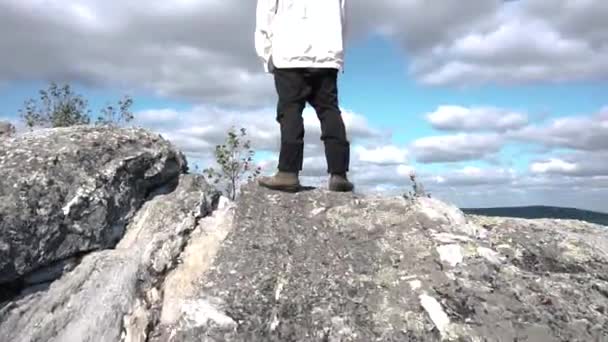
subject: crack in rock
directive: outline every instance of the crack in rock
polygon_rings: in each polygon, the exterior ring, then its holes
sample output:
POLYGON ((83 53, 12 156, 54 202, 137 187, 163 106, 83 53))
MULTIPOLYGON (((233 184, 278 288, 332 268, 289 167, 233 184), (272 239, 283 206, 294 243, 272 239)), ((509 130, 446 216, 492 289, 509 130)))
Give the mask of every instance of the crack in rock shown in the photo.
POLYGON ((0 295, 0 340, 14 342, 117 341, 140 342, 268 342, 465 341, 547 341, 570 342, 602 341, 608 334, 608 232, 605 227, 576 221, 487 218, 465 214, 454 206, 435 199, 368 196, 315 189, 290 194, 263 189, 252 182, 242 187, 236 204, 225 199, 199 175, 187 174, 179 152, 161 138, 140 130, 106 130, 98 128, 71 128, 44 131, 0 142, 0 280, 6 288, 20 286, 16 281, 36 285, 9 296, 0 295), (18 173, 19 162, 23 162, 25 172, 18 173))

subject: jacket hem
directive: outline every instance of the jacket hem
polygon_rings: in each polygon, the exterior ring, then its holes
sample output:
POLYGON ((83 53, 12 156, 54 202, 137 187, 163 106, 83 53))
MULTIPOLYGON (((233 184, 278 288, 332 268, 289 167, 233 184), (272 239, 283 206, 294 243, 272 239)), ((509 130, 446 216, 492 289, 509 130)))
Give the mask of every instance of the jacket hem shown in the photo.
MULTIPOLYGON (((343 63, 334 61, 322 62, 300 61, 290 61, 288 62, 273 60, 273 64, 275 68, 332 68, 340 70, 343 69, 343 63)), ((264 67, 267 72, 269 71, 266 63, 264 67)))

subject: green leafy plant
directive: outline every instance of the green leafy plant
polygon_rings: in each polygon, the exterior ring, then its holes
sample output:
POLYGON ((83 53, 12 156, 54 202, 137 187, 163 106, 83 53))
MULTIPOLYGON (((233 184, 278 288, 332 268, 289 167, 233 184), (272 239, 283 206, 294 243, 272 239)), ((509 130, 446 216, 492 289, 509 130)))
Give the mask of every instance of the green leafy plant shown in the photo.
MULTIPOLYGON (((91 111, 89 108, 88 101, 81 95, 75 93, 69 84, 60 86, 52 82, 47 89, 40 90, 38 99, 27 99, 24 104, 23 108, 19 110, 19 116, 30 129, 36 127, 65 127, 77 125, 87 125, 91 123, 91 111)), ((133 100, 129 97, 125 97, 118 102, 117 108, 111 105, 107 105, 101 112, 96 122, 98 124, 117 124, 131 121, 134 117, 130 110, 133 100)))
POLYGON ((251 146, 250 141, 245 139, 247 134, 246 129, 242 128, 237 132, 233 126, 228 132, 224 143, 216 146, 214 154, 217 165, 217 169, 212 167, 203 170, 203 174, 214 184, 223 186, 226 194, 228 198, 235 200, 237 195, 238 187, 245 178, 250 181, 256 178, 260 174, 261 169, 255 166, 253 160, 255 153, 251 146))
POLYGON ((126 96, 118 102, 118 108, 111 105, 108 105, 101 110, 100 116, 98 116, 96 123, 98 125, 116 125, 121 123, 126 123, 132 121, 134 118, 134 116, 130 109, 133 103, 132 98, 126 96))
POLYGON ((25 100, 24 108, 19 110, 20 116, 28 127, 32 128, 37 126, 44 127, 65 127, 90 123, 90 113, 87 100, 72 91, 71 87, 67 84, 61 87, 52 82, 48 89, 39 91, 39 101, 32 99, 25 100))

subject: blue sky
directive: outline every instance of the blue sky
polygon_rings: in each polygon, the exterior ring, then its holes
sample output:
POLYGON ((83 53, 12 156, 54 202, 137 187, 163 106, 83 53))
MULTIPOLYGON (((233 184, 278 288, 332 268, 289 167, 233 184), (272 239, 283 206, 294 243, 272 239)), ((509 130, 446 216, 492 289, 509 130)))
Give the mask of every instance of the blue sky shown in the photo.
MULTIPOLYGON (((568 206, 608 212, 608 62, 608 36, 601 24, 608 12, 608 6, 598 0, 582 2, 559 0, 548 6, 546 1, 534 0, 506 5, 499 1, 475 1, 458 6, 451 4, 429 5, 422 1, 380 0, 372 4, 351 0, 353 34, 349 37, 344 74, 340 74, 340 99, 353 147, 351 176, 363 193, 397 194, 409 190, 408 172, 414 169, 431 193, 465 207, 481 207, 536 204, 568 206)), ((253 50, 254 4, 243 5, 235 0, 212 5, 204 1, 183 2, 169 8, 133 0, 131 8, 94 0, 80 0, 67 3, 5 0, 0 3, 0 20, 17 32, 31 31, 24 40, 5 30, 0 30, 0 50, 16 52, 0 61, 0 117, 19 124, 15 114, 26 98, 32 97, 51 80, 70 83, 97 108, 128 93, 135 99, 136 124, 158 131, 184 150, 192 162, 204 166, 212 163, 211 150, 231 124, 247 127, 265 173, 274 172, 278 142, 278 127, 274 121, 275 96, 271 77, 263 72, 253 50)), ((322 186, 326 178, 318 125, 313 112, 306 109, 307 141, 304 182, 322 186)))

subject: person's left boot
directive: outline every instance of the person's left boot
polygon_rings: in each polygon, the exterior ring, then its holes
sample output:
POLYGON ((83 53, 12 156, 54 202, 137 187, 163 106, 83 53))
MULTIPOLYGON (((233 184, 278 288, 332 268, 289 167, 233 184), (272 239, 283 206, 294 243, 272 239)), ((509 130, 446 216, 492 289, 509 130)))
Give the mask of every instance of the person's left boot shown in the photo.
POLYGON ((349 192, 353 191, 354 187, 354 184, 348 180, 346 174, 333 174, 330 176, 329 183, 329 190, 331 191, 342 192, 349 192))
POLYGON ((278 171, 275 175, 267 177, 267 176, 258 177, 258 184, 263 187, 274 190, 289 192, 297 192, 300 188, 300 184, 298 174, 297 172, 288 172, 278 171))

